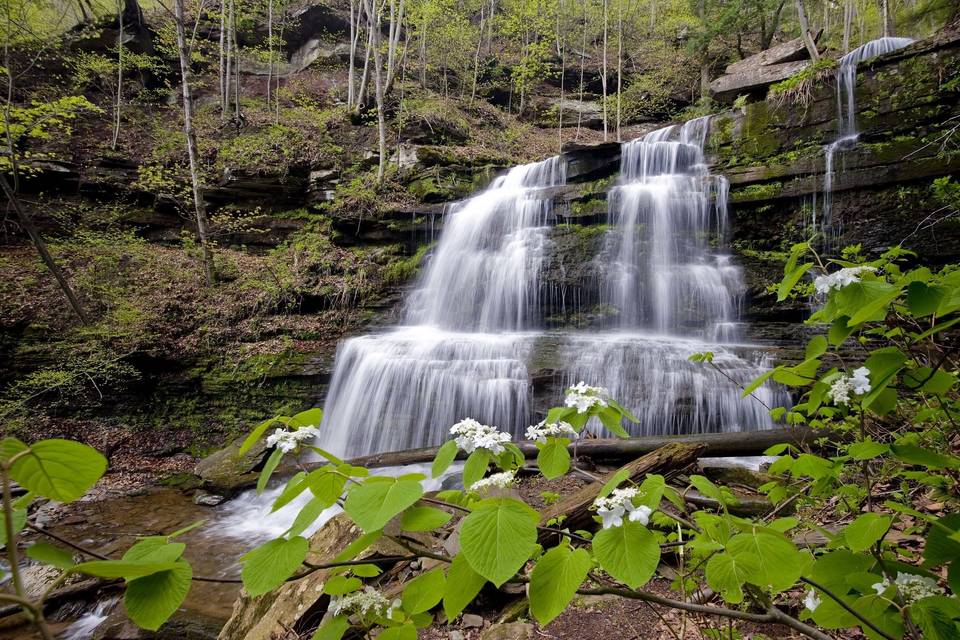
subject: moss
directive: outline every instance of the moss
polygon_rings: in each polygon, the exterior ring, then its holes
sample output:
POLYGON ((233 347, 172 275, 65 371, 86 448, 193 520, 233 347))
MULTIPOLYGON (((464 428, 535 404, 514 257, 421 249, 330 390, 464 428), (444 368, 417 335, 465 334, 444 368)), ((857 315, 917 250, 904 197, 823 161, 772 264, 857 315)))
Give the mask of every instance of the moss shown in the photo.
POLYGON ((776 197, 783 191, 783 184, 779 181, 759 184, 752 184, 742 188, 731 191, 730 198, 731 202, 740 202, 771 199, 776 197))
POLYGON ((391 262, 382 270, 382 277, 384 284, 389 285, 397 284, 409 281, 416 275, 423 260, 433 244, 426 244, 418 247, 417 251, 411 256, 391 262))

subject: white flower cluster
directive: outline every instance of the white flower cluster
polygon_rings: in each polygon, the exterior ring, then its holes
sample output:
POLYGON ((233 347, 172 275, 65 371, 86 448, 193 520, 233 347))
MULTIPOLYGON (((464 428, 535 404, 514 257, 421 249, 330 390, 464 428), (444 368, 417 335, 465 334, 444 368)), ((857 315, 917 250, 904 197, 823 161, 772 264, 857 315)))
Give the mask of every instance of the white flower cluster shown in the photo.
POLYGON ((467 453, 471 453, 477 449, 487 449, 497 456, 505 450, 503 444, 511 440, 510 434, 502 432, 491 426, 481 424, 475 420, 467 418, 452 426, 449 432, 455 436, 455 442, 460 449, 467 453))
POLYGON ((608 400, 610 395, 607 389, 600 387, 593 387, 587 385, 582 381, 567 390, 565 401, 566 407, 576 407, 579 414, 587 412, 591 408, 596 405, 603 407, 608 406, 608 400))
POLYGON ((621 526, 623 522, 624 513, 629 513, 628 517, 630 521, 639 522, 643 525, 647 525, 653 510, 645 505, 634 506, 632 501, 638 492, 636 488, 625 488, 623 489, 615 489, 607 498, 598 498, 594 501, 593 506, 602 519, 602 525, 604 529, 621 526))
POLYGON ((531 426, 527 429, 526 436, 527 439, 536 441, 541 443, 545 443, 548 437, 558 437, 566 435, 576 436, 576 432, 570 424, 562 421, 548 424, 544 421, 542 421, 536 425, 531 426))
POLYGON ((813 589, 810 589, 806 594, 804 601, 804 604, 807 609, 812 612, 816 610, 817 607, 819 607, 822 601, 813 589))
POLYGON ((840 289, 848 285, 860 281, 860 276, 863 272, 870 271, 876 271, 875 267, 867 266, 845 267, 832 274, 828 274, 819 276, 814 280, 814 287, 817 293, 826 294, 833 289, 840 289))
POLYGON ((850 377, 842 375, 834 381, 827 393, 828 396, 833 403, 837 405, 845 405, 849 403, 851 393, 860 396, 864 395, 870 392, 872 388, 869 378, 870 372, 868 368, 864 367, 860 367, 854 371, 850 377))
POLYGON ((331 598, 330 610, 335 616, 344 613, 357 613, 364 617, 371 612, 391 619, 393 610, 400 606, 400 599, 390 602, 382 593, 367 585, 363 590, 354 592, 343 596, 331 598))
MULTIPOLYGON (((936 581, 929 577, 913 574, 900 572, 894 580, 897 590, 908 605, 921 599, 944 594, 944 590, 938 586, 936 581)), ((889 579, 884 578, 882 582, 871 585, 878 595, 883 594, 890 585, 889 579)))
POLYGON ((313 426, 309 426, 292 431, 277 428, 267 439, 266 443, 268 447, 276 447, 285 453, 289 452, 297 448, 302 441, 314 439, 320 435, 319 429, 313 426))
POLYGON ((479 491, 492 488, 506 488, 512 486, 515 480, 515 471, 511 470, 494 474, 473 483, 470 487, 470 491, 479 491))

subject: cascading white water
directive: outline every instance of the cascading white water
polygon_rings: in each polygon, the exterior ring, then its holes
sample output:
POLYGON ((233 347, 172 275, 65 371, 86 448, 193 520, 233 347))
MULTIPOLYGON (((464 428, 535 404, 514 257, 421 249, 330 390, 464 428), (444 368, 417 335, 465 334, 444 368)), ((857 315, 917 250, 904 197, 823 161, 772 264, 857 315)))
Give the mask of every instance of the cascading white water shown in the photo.
MULTIPOLYGON (((551 244, 552 194, 544 188, 564 185, 566 161, 561 157, 513 168, 481 193, 453 208, 448 214, 436 248, 417 287, 407 301, 404 327, 348 340, 341 344, 326 402, 320 445, 346 456, 432 445, 444 441, 450 425, 468 416, 520 435, 534 418, 530 362, 542 360, 544 351, 561 354, 560 361, 540 365, 558 371, 557 382, 585 381, 608 388, 642 417, 635 433, 680 433, 768 427, 770 419, 763 404, 741 399, 735 382, 745 383, 761 372, 764 364, 755 349, 717 346, 737 339, 737 311, 743 288, 740 272, 729 256, 711 249, 711 240, 724 237, 727 223, 727 182, 708 173, 702 152, 710 121, 700 119, 652 133, 622 147, 621 183, 611 192, 610 217, 617 229, 603 255, 614 256, 603 270, 600 298, 618 311, 615 331, 586 334, 543 331, 545 300, 541 279, 551 244), (689 362, 690 353, 714 350, 716 370, 689 362)), ((766 387, 759 394, 770 403, 779 399, 766 387)))
POLYGON ((571 363, 564 381, 588 380, 607 387, 614 397, 634 411, 640 424, 627 427, 636 435, 669 434, 764 428, 772 423, 766 408, 785 403, 789 398, 769 387, 760 388, 753 398, 741 399, 739 387, 766 370, 766 358, 755 347, 729 344, 739 339, 737 312, 744 287, 741 274, 728 255, 715 251, 711 244, 722 247, 727 229, 727 180, 709 174, 703 152, 710 119, 702 118, 655 131, 622 146, 621 184, 611 190, 610 217, 616 228, 610 236, 613 259, 606 269, 609 303, 619 311, 616 331, 570 337, 563 348, 564 360, 571 363), (688 362, 691 353, 713 351, 713 366, 688 362))
MULTIPOLYGON (((832 198, 835 176, 834 164, 837 153, 851 149, 856 146, 860 134, 857 127, 855 95, 857 68, 861 62, 901 49, 914 42, 911 38, 884 37, 866 43, 843 56, 840 60, 836 75, 837 123, 837 138, 832 142, 824 146, 825 165, 822 201, 822 210, 820 224, 824 232, 831 232, 832 216, 832 198)), ((818 222, 814 213, 813 230, 817 231, 818 222)))
POLYGON ((409 325, 387 332, 347 340, 340 346, 326 404, 322 444, 338 454, 354 455, 437 444, 452 424, 467 416, 519 433, 529 423, 531 387, 526 362, 537 334, 522 332, 539 326, 539 276, 549 232, 550 200, 539 195, 539 189, 564 184, 566 164, 560 156, 514 168, 491 184, 489 188, 455 208, 446 219, 439 243, 417 288, 408 300, 406 318, 409 325))

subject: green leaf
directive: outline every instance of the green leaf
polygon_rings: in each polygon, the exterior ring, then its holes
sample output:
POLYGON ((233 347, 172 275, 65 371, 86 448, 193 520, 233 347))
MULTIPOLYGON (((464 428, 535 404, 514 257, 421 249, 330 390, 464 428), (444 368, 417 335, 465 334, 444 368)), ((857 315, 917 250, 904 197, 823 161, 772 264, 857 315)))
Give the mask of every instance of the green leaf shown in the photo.
POLYGON ((442 568, 438 567, 421 575, 407 583, 402 594, 402 607, 404 611, 411 615, 428 611, 438 604, 443 597, 447 579, 442 568))
POLYGON ((706 577, 708 585, 728 603, 737 604, 743 601, 743 594, 742 585, 760 570, 758 557, 751 553, 742 553, 738 555, 727 553, 719 553, 711 557, 706 566, 706 577))
POLYGON ((350 577, 342 575, 334 575, 325 581, 323 588, 323 593, 330 595, 344 595, 356 591, 362 587, 362 581, 355 577, 350 577))
POLYGON ((377 638, 379 640, 417 640, 418 635, 417 634, 416 627, 411 623, 409 622, 400 626, 390 627, 384 630, 377 638))
POLYGON ((102 578, 113 579, 122 578, 129 581, 156 573, 177 568, 176 562, 147 562, 116 560, 97 560, 78 564, 73 567, 73 571, 75 572, 102 578))
POLYGON ((317 520, 325 509, 329 508, 329 504, 324 500, 314 497, 303 506, 298 513, 286 535, 291 536, 299 536, 317 520))
MULTIPOLYGON (((18 533, 25 527, 28 516, 28 513, 26 509, 12 509, 12 521, 14 533, 18 533)), ((6 545, 6 526, 0 526, 0 545, 6 545)), ((0 509, 0 518, 2 518, 4 513, 3 509, 0 509)))
POLYGON ((256 427, 252 431, 245 439, 239 448, 238 455, 242 456, 248 452, 260 439, 268 428, 273 424, 277 422, 285 422, 285 418, 281 421, 277 416, 266 420, 262 422, 256 427))
POLYGON ((771 369, 752 380, 744 389, 741 395, 745 398, 755 391, 760 387, 775 373, 776 369, 771 369))
POLYGON ((655 537, 647 528, 638 523, 627 520, 620 526, 599 530, 592 543, 594 554, 602 568, 609 574, 634 590, 649 581, 658 566, 661 552, 655 537))
POLYGON ((475 510, 463 519, 460 538, 462 552, 473 569, 498 587, 514 575, 524 564, 530 556, 536 543, 539 514, 524 503, 509 498, 497 498, 480 501, 475 510))
POLYGON ((431 475, 434 479, 440 477, 449 467, 455 459, 458 451, 458 448, 454 440, 448 440, 439 448, 431 467, 431 475))
POLYGON ((306 472, 301 471, 289 479, 280 495, 274 502, 271 508, 272 513, 279 510, 291 502, 307 489, 308 485, 306 481, 306 472))
POLYGON ((339 498, 342 495, 347 479, 334 471, 328 467, 325 467, 314 471, 307 475, 305 481, 314 496, 328 507, 333 505, 339 498))
POLYGON ((71 552, 48 543, 41 541, 35 543, 26 550, 26 555, 35 561, 53 566, 64 570, 72 568, 75 564, 71 552))
POLYGON ((629 433, 621 426, 622 416, 621 412, 612 406, 607 406, 599 411, 598 416, 602 424, 615 435, 622 438, 629 438, 629 433))
POLYGON ((553 548, 546 552, 533 569, 528 592, 530 612, 543 627, 564 611, 587 575, 592 565, 591 555, 584 549, 571 549, 568 545, 564 544, 553 548))
POLYGON ((359 554, 368 548, 382 537, 382 530, 378 530, 369 533, 365 533, 351 543, 334 558, 333 562, 337 563, 344 562, 355 559, 359 554))
POLYGON ((490 458, 490 454, 488 450, 484 449, 475 449, 468 457, 464 465, 462 476, 463 486, 468 489, 485 475, 490 458))
POLYGON ((922 629, 924 640, 955 640, 960 632, 956 620, 960 615, 960 605, 955 599, 944 596, 934 596, 919 600, 909 606, 910 618, 922 629))
POLYGON ((288 425, 299 429, 305 427, 319 427, 323 418, 323 410, 315 407, 296 414, 290 418, 288 425))
POLYGON ((570 455, 567 448, 568 439, 563 438, 550 438, 547 443, 541 446, 539 450, 537 460, 539 469, 544 476, 549 479, 557 478, 566 474, 570 467, 570 455))
POLYGON ((795 268, 788 274, 784 278, 781 282, 778 288, 777 301, 781 302, 787 298, 792 290, 809 269, 813 267, 815 263, 809 262, 801 265, 795 268))
POLYGON ((859 552, 867 550, 884 536, 890 526, 892 519, 888 516, 882 516, 872 512, 868 512, 861 515, 848 525, 844 531, 844 537, 848 546, 852 551, 859 552))
POLYGON ((794 585, 801 575, 804 565, 803 557, 792 542, 777 531, 755 527, 748 531, 734 536, 727 542, 727 552, 731 554, 746 567, 752 568, 748 573, 748 580, 753 584, 779 592, 787 589, 794 585))
POLYGON ((446 590, 443 599, 443 609, 448 620, 452 621, 460 614, 469 603, 473 601, 486 582, 485 578, 473 570, 463 553, 459 553, 453 560, 447 572, 446 590))
POLYGON ((22 486, 32 492, 59 502, 71 502, 83 496, 102 476, 107 467, 107 459, 93 448, 77 442, 61 439, 50 439, 37 442, 30 447, 29 452, 16 459, 10 470, 10 476, 22 486))
POLYGON ((262 494, 274 471, 276 469, 284 454, 282 450, 278 448, 273 451, 266 461, 257 481, 256 490, 258 495, 262 494))
POLYGON ((344 506, 345 512, 367 533, 381 529, 395 516, 418 501, 424 495, 421 482, 410 479, 406 480, 393 478, 372 477, 362 484, 353 486, 348 493, 344 506))
POLYGON ((450 513, 433 507, 425 506, 407 508, 401 519, 400 528, 406 531, 431 531, 445 525, 453 517, 450 513))
POLYGON ((894 456, 904 462, 911 464, 918 465, 933 469, 954 469, 958 467, 957 458, 953 456, 944 455, 934 451, 910 444, 892 444, 891 451, 894 456))
POLYGON ((189 591, 193 574, 190 564, 183 560, 178 560, 174 568, 130 581, 125 589, 124 602, 128 617, 138 626, 154 632, 171 617, 184 601, 189 591))
POLYGON ((621 468, 614 473, 605 483, 598 494, 598 498, 603 498, 607 496, 623 482, 630 477, 630 470, 626 468, 621 468))
POLYGON ((942 517, 936 521, 939 526, 931 527, 927 536, 923 554, 926 566, 931 566, 949 562, 953 562, 960 558, 960 539, 955 537, 960 529, 960 514, 953 513, 942 517))
POLYGON ((868 301, 857 309, 848 322, 848 326, 855 326, 869 320, 878 319, 886 315, 885 310, 887 306, 901 294, 902 287, 878 281, 864 281, 850 286, 860 285, 868 295, 868 301))
POLYGON ((171 543, 166 536, 151 536, 140 540, 133 545, 124 553, 122 560, 134 562, 172 563, 180 559, 187 546, 183 543, 171 543))
POLYGON ((340 615, 330 619, 320 627, 317 630, 310 640, 341 640, 345 633, 351 626, 347 616, 340 615))
POLYGON ((869 460, 889 452, 889 445, 869 440, 853 443, 849 448, 848 452, 853 460, 861 461, 865 460, 869 460))
POLYGON ((817 335, 811 338, 807 344, 805 352, 805 359, 809 360, 810 359, 817 358, 825 353, 827 349, 827 339, 822 335, 817 335))
POLYGON ((936 312, 944 297, 946 291, 942 287, 934 286, 929 286, 921 282, 911 282, 908 287, 906 300, 908 308, 913 315, 918 318, 929 316, 936 312))
POLYGON ((831 345, 838 346, 842 344, 850 334, 854 331, 854 327, 848 325, 849 316, 841 316, 833 321, 828 332, 828 340, 831 345))
POLYGON ((271 540, 243 555, 240 559, 243 563, 241 577, 245 588, 250 596, 256 596, 266 593, 283 584, 301 565, 306 557, 309 546, 305 538, 297 536, 288 540, 283 538, 271 540))

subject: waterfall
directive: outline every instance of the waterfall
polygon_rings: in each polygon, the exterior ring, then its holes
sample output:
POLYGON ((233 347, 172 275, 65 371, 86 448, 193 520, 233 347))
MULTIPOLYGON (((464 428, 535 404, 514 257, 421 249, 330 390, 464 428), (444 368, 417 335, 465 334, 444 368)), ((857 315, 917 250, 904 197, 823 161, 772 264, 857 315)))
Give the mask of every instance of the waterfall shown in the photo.
MULTIPOLYGON (((832 211, 832 196, 834 181, 834 166, 836 154, 854 148, 859 138, 859 132, 857 128, 855 95, 857 68, 860 62, 904 48, 915 41, 910 38, 883 37, 866 43, 843 56, 840 60, 836 75, 837 129, 837 138, 832 142, 824 146, 825 165, 821 225, 825 231, 831 231, 832 211)), ((816 213, 814 215, 813 226, 815 232, 817 227, 816 213)))
POLYGON ((740 270, 718 248, 724 246, 727 229, 727 180, 708 173, 703 151, 710 118, 701 118, 661 129, 622 146, 621 183, 610 192, 610 220, 616 225, 611 237, 613 259, 607 269, 608 302, 619 311, 616 326, 609 332, 570 336, 564 347, 564 360, 573 363, 564 376, 567 385, 583 379, 607 387, 612 395, 635 412, 640 424, 627 427, 635 435, 674 434, 762 428, 772 424, 766 407, 783 405, 789 398, 770 387, 761 387, 753 398, 741 399, 738 385, 744 385, 768 368, 767 358, 753 346, 733 344, 739 339, 737 312, 744 287, 740 270), (713 351, 713 366, 688 362, 691 353, 713 351))
POLYGON ((492 182, 486 190, 453 208, 446 216, 439 242, 415 291, 408 298, 404 326, 388 332, 350 339, 340 345, 326 404, 322 445, 345 456, 439 444, 451 425, 467 416, 520 434, 529 422, 531 387, 526 363, 537 335, 529 331, 539 326, 539 276, 548 237, 551 201, 541 190, 565 183, 566 162, 559 156, 540 162, 518 166, 492 182))
MULTIPOLYGON (((601 255, 595 256, 601 275, 595 296, 617 311, 612 326, 588 332, 545 329, 548 298, 541 277, 549 262, 554 215, 552 188, 566 184, 566 161, 562 156, 513 168, 477 195, 449 209, 437 243, 416 286, 406 301, 402 327, 346 340, 339 346, 327 399, 320 445, 345 456, 434 445, 444 441, 452 424, 468 416, 520 436, 535 419, 535 410, 561 403, 561 387, 581 380, 607 387, 642 419, 634 434, 686 433, 770 427, 771 421, 762 403, 740 397, 740 388, 767 366, 762 350, 739 341, 737 313, 744 288, 740 271, 722 248, 727 226, 727 180, 709 174, 703 152, 710 120, 703 118, 653 132, 622 147, 620 181, 610 192, 609 219, 613 226, 601 255), (701 351, 714 351, 714 367, 688 362, 689 355, 701 351), (553 380, 549 398, 535 399, 553 380)), ((755 393, 769 407, 787 400, 767 386, 755 393)))

